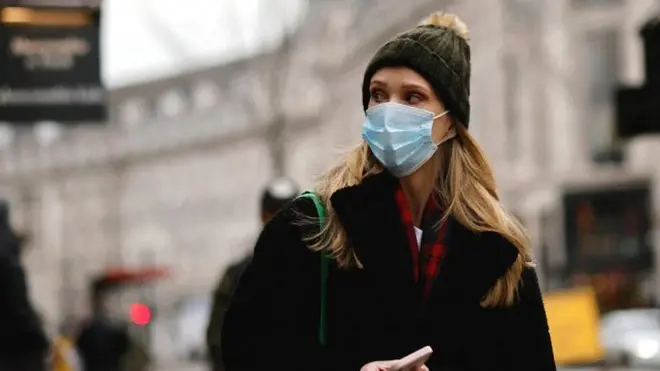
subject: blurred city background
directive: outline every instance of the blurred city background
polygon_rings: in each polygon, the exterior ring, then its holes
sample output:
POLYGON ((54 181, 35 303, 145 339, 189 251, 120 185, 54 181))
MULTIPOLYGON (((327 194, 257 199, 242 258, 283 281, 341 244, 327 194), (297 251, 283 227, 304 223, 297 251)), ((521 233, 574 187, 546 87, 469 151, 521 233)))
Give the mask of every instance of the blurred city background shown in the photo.
POLYGON ((304 189, 348 147, 360 140, 362 73, 374 51, 395 34, 413 26, 432 10, 455 11, 470 26, 472 51, 472 133, 483 146, 494 167, 504 205, 519 217, 532 237, 558 361, 563 365, 588 366, 610 359, 623 365, 660 368, 660 221, 655 216, 660 206, 660 0, 263 0, 0 0, 0 197, 9 203, 12 228, 24 238, 22 257, 33 305, 50 336, 56 337, 66 323, 73 327, 90 315, 90 287, 103 280, 113 283, 110 306, 144 348, 155 370, 206 370, 206 334, 213 294, 227 268, 248 255, 260 230, 260 194, 270 180, 286 175, 304 189))

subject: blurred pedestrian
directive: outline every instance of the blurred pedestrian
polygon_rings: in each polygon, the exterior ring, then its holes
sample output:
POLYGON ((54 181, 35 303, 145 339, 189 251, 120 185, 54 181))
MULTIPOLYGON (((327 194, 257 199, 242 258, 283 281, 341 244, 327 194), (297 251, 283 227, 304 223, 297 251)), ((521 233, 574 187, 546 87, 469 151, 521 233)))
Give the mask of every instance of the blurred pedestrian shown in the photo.
MULTIPOLYGON (((221 358, 221 338, 222 328, 225 312, 229 304, 230 299, 242 273, 249 264, 252 258, 250 254, 228 268, 219 283, 214 293, 211 315, 207 331, 207 344, 210 361, 214 371, 223 371, 224 369, 221 358)), ((262 224, 264 225, 274 217, 278 212, 298 196, 299 190, 296 184, 290 179, 284 177, 273 180, 269 183, 262 193, 260 211, 262 224)))
POLYGON ((129 349, 124 359, 122 371, 144 371, 149 370, 152 361, 148 350, 143 343, 131 336, 129 349))
POLYGON ((367 66, 362 88, 366 118, 362 127, 363 143, 321 178, 311 194, 305 194, 268 222, 259 238, 252 261, 244 273, 225 317, 222 354, 227 371, 279 369, 296 370, 362 370, 387 369, 389 362, 430 344, 434 351, 426 365, 431 370, 479 371, 490 370, 523 371, 552 371, 556 370, 545 312, 525 230, 500 204, 491 168, 475 139, 469 133, 470 49, 466 26, 456 15, 435 12, 420 26, 398 35, 381 47, 367 66))
POLYGON ((131 340, 128 331, 127 324, 119 322, 109 316, 106 300, 108 290, 103 281, 97 281, 92 284, 91 295, 92 316, 82 326, 75 343, 85 371, 118 371, 123 370, 123 366, 131 347, 131 340))
POLYGON ((21 263, 21 255, 25 240, 14 231, 10 224, 10 212, 8 203, 0 199, 0 371, 41 371, 45 370, 49 344, 41 322, 30 301, 26 275, 21 263))

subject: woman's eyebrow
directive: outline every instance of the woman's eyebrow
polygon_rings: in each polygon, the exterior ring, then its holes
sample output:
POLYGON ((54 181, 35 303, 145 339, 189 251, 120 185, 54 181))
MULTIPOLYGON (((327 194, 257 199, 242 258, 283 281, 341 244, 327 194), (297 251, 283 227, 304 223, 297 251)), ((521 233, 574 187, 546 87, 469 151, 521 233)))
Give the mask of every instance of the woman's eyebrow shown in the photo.
POLYGON ((387 85, 384 81, 378 80, 373 80, 370 82, 370 86, 377 86, 386 87, 387 85))
POLYGON ((402 85, 403 88, 410 89, 418 89, 424 92, 429 93, 430 93, 430 90, 426 87, 420 84, 408 82, 404 82, 402 85))

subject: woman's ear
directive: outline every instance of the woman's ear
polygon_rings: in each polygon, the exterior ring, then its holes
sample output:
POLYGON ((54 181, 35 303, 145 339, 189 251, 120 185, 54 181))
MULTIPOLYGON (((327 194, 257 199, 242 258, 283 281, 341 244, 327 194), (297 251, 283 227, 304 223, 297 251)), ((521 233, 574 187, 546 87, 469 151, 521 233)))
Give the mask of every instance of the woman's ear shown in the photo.
POLYGON ((453 119, 448 115, 439 118, 434 124, 432 130, 432 136, 433 142, 439 144, 445 141, 449 133, 453 130, 454 126, 453 119))
POLYGON ((437 123, 433 129, 432 136, 433 142, 439 145, 455 137, 457 134, 456 128, 452 120, 447 120, 442 122, 437 123))

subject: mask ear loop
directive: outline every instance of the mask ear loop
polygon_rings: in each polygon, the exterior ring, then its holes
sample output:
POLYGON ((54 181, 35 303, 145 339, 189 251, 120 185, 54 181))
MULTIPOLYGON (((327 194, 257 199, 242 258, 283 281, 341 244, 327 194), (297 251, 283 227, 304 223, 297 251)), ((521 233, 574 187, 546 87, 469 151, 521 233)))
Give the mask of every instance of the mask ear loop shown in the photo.
POLYGON ((447 110, 433 117, 434 122, 435 120, 444 116, 450 112, 451 111, 447 110))
POLYGON ((454 129, 450 129, 443 139, 438 143, 436 145, 438 146, 456 137, 456 130, 454 129))
MULTIPOLYGON (((456 130, 453 126, 453 124, 452 123, 452 128, 448 131, 444 138, 439 142, 435 143, 437 147, 438 146, 448 141, 449 140, 454 138, 457 134, 456 130)), ((433 118, 434 122, 437 119, 442 117, 446 115, 451 111, 447 110, 437 115, 433 118)))

